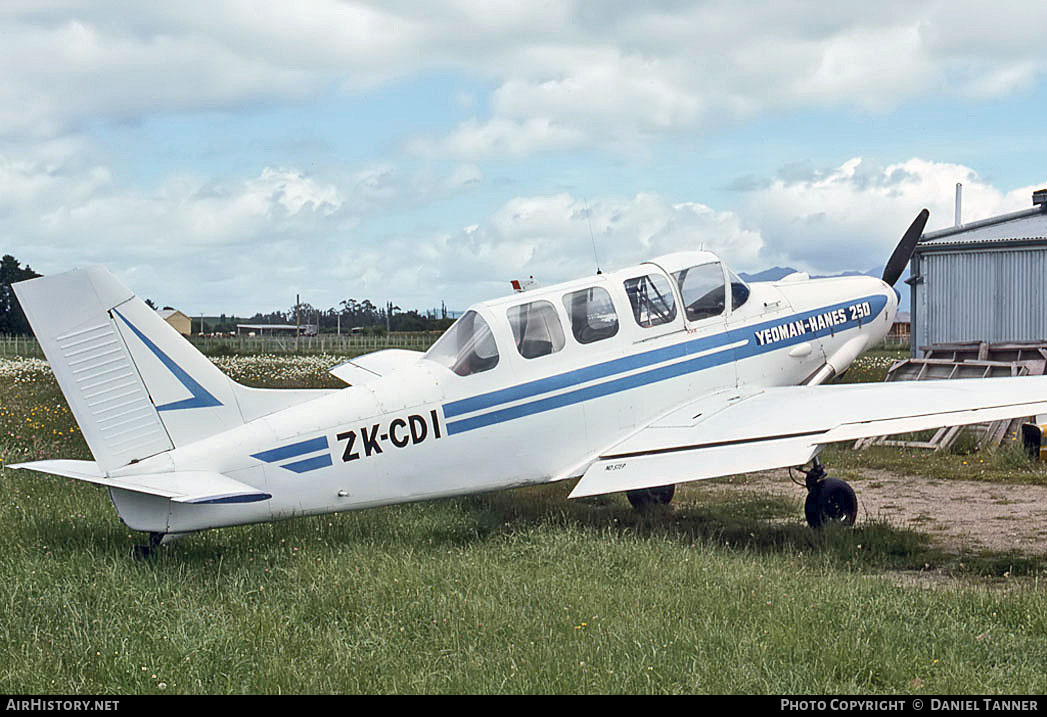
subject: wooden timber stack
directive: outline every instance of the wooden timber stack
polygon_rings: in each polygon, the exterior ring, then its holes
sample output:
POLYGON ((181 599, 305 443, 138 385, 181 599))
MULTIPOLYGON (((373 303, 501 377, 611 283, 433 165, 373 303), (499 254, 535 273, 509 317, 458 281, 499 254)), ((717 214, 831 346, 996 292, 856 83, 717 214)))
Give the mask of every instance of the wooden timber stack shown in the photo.
MULTIPOLYGON (((946 380, 960 378, 988 378, 1006 376, 1043 375, 1047 372, 1047 342, 989 344, 984 341, 960 344, 936 344, 929 347, 921 347, 925 354, 923 358, 912 358, 896 362, 889 368, 885 381, 924 380, 946 380)), ((929 439, 923 440, 884 436, 857 440, 854 448, 862 448, 872 445, 887 445, 936 450, 951 446, 965 427, 977 437, 977 448, 1000 444, 1008 435, 1017 435, 1022 418, 981 424, 940 428, 929 439)))

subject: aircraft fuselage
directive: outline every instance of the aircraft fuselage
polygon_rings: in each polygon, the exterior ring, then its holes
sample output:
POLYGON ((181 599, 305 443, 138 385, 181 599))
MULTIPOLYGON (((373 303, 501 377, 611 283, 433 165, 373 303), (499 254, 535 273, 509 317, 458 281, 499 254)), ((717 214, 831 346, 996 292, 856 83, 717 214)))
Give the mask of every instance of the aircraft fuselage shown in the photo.
POLYGON ((113 475, 171 471, 214 470, 272 495, 269 500, 239 504, 183 505, 155 496, 113 488, 110 493, 122 518, 133 529, 165 534, 473 493, 560 480, 581 475, 597 455, 684 402, 717 391, 791 385, 822 380, 842 372, 861 351, 878 343, 888 333, 897 309, 896 292, 878 278, 858 277, 751 284, 744 302, 733 307, 728 273, 726 305, 721 314, 689 321, 681 288, 670 279, 675 294, 676 316, 657 324, 637 312, 630 278, 656 272, 668 278, 700 252, 691 252, 600 276, 518 294, 472 307, 488 328, 496 350, 495 366, 464 374, 428 357, 363 384, 351 386, 114 471, 113 475), (598 286, 610 296, 618 319, 615 335, 597 340, 572 335, 568 296, 598 286), (536 357, 511 323, 518 306, 540 302, 549 304, 567 329, 556 350, 536 357))

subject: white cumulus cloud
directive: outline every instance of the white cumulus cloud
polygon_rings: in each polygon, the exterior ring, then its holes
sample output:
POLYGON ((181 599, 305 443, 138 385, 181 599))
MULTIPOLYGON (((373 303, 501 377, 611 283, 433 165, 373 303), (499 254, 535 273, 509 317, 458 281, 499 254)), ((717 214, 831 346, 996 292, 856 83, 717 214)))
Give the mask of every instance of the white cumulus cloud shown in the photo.
POLYGON ((1047 70, 1047 46, 1039 35, 1047 20, 1047 5, 1032 0, 999 4, 921 0, 831 6, 811 0, 618 3, 571 0, 544 5, 525 0, 437 2, 304 0, 299 3, 189 0, 172 4, 131 4, 97 0, 91 2, 9 3, 0 12, 0 136, 54 136, 96 121, 134 121, 169 112, 248 111, 261 105, 303 101, 334 91, 357 92, 396 80, 449 71, 479 80, 491 88, 487 102, 467 101, 477 113, 449 131, 416 137, 415 149, 470 160, 588 145, 615 146, 683 132, 702 132, 764 113, 814 106, 888 108, 913 98, 988 97, 1024 89, 1047 70))
POLYGON ((788 167, 772 180, 747 193, 738 210, 752 226, 758 226, 765 243, 761 254, 766 265, 785 264, 823 274, 847 270, 866 270, 883 265, 918 212, 926 206, 931 212, 927 231, 954 225, 955 184, 963 184, 963 221, 970 221, 1030 207, 1034 185, 1005 191, 981 179, 975 170, 966 166, 916 158, 883 166, 871 160, 855 157, 834 168, 822 169, 800 166, 788 167))

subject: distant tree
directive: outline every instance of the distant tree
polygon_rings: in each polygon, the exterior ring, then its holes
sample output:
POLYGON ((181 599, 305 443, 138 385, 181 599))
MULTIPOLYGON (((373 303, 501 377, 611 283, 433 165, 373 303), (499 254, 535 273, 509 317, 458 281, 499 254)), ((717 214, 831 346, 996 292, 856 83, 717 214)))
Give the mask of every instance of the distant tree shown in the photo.
POLYGON ((359 305, 359 310, 361 317, 361 323, 365 325, 372 326, 380 323, 384 324, 384 315, 381 315, 376 306, 368 299, 364 299, 359 305))
POLYGON ((0 334, 28 334, 32 333, 28 323, 11 286, 12 283, 41 276, 26 265, 23 269, 16 258, 8 254, 0 258, 0 334))
POLYGON ((289 319, 286 313, 277 311, 266 313, 256 312, 250 319, 248 323, 257 324, 284 324, 293 323, 294 313, 293 315, 293 308, 289 319))
POLYGON ((145 303, 150 309, 157 310, 157 306, 151 299, 147 299, 146 298, 145 303))
POLYGON ((236 332, 236 324, 240 322, 238 318, 234 316, 232 317, 228 316, 224 313, 222 313, 213 329, 219 332, 236 332))
POLYGON ((409 310, 411 311, 393 313, 391 320, 391 329, 395 331, 423 331, 430 330, 434 322, 427 317, 423 317, 417 310, 409 310))
MULTIPOLYGON (((369 335, 382 335, 389 331, 445 331, 454 321, 442 302, 440 309, 430 309, 423 312, 416 309, 405 310, 390 301, 380 308, 368 299, 359 300, 349 298, 339 301, 337 307, 323 309, 304 302, 297 307, 301 325, 317 323, 321 332, 332 333, 340 329, 344 334, 356 329, 362 329, 369 335)), ((248 322, 257 324, 295 324, 295 307, 291 306, 286 312, 254 313, 248 322)))

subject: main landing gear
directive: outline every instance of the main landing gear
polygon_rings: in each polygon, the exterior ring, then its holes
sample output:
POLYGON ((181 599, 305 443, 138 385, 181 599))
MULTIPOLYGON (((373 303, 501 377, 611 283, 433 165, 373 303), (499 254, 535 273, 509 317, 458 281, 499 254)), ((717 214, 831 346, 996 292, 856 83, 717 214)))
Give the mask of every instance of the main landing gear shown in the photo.
POLYGON ((630 503, 634 509, 641 511, 651 506, 668 504, 672 499, 675 493, 675 484, 661 486, 637 490, 627 491, 626 495, 630 503))
POLYGON ((857 518, 858 507, 856 495, 848 483, 837 478, 827 477, 824 467, 816 457, 810 470, 804 472, 806 477, 805 483, 808 493, 805 503, 805 516, 808 523, 812 528, 818 528, 833 523, 846 526, 852 526, 857 518))
POLYGON ((148 559, 154 556, 159 548, 184 537, 192 533, 170 533, 150 532, 149 535, 148 543, 144 545, 136 545, 132 547, 131 556, 136 559, 148 559))
POLYGON ((161 544, 164 538, 164 533, 150 532, 148 544, 142 545, 134 545, 132 548, 132 557, 139 560, 143 560, 152 557, 156 550, 161 544))
MULTIPOLYGON (((810 469, 803 472, 805 476, 804 484, 808 491, 804 507, 806 520, 812 528, 820 528, 831 523, 850 527, 855 523, 858 511, 858 503, 854 491, 849 484, 840 479, 829 477, 820 461, 815 458, 810 469)), ((653 506, 667 504, 674 498, 675 484, 625 492, 634 509, 641 511, 653 506)))

